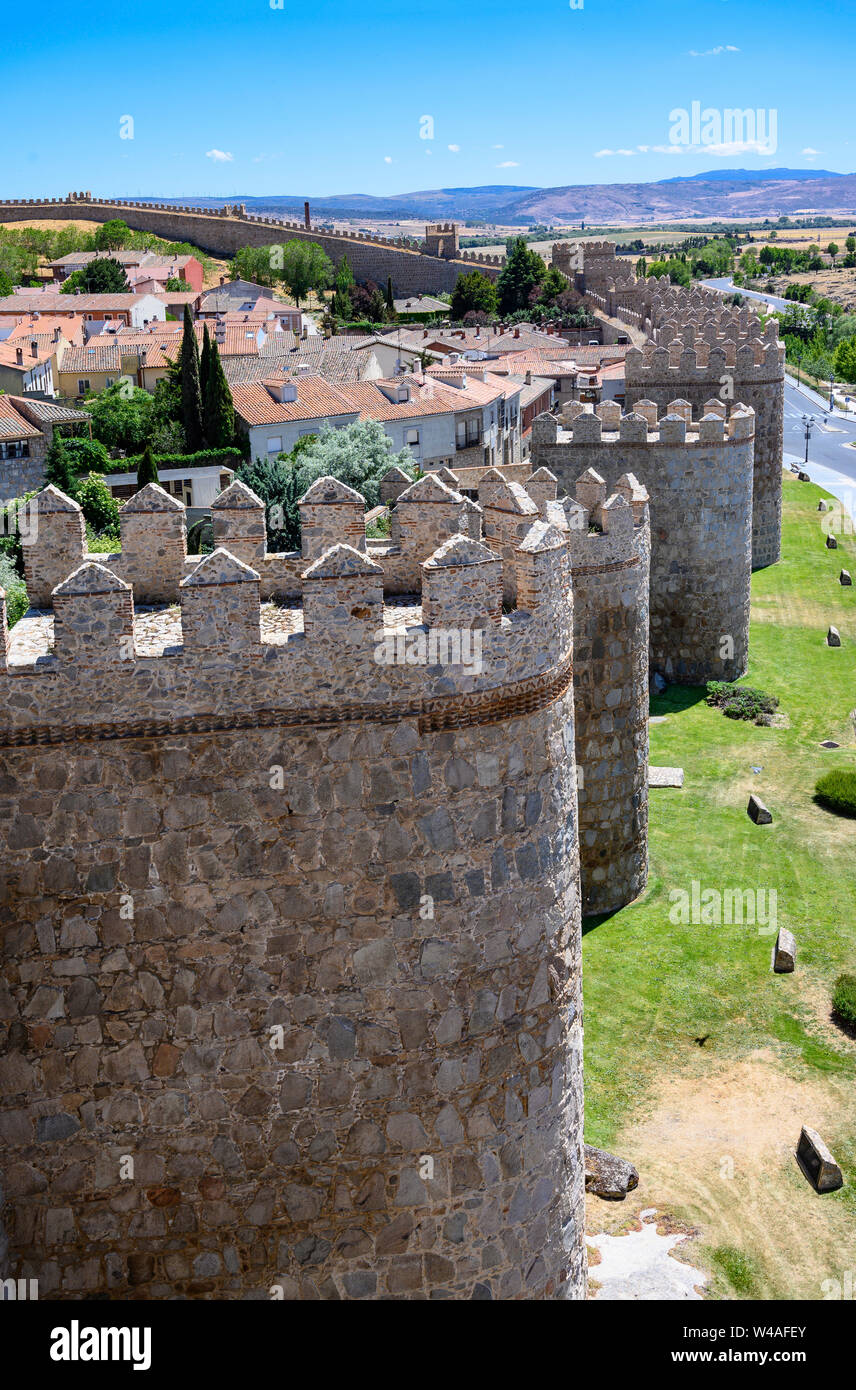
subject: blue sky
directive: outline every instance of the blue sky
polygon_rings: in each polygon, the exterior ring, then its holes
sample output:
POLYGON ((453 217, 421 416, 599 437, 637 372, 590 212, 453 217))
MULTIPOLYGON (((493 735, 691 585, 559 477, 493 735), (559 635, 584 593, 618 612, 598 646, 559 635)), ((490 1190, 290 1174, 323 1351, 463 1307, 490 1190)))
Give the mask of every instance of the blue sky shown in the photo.
POLYGON ((585 0, 578 10, 567 0, 364 0, 225 0, 225 4, 155 0, 88 11, 47 0, 38 7, 37 44, 29 7, 9 7, 4 22, 0 72, 5 135, 0 163, 0 197, 58 196, 87 187, 97 196, 368 193, 380 195, 442 187, 486 184, 553 185, 659 179, 721 167, 817 166, 848 173, 856 169, 852 102, 856 38, 842 3, 753 0, 585 0), (727 140, 673 153, 670 113, 696 102, 716 112, 728 107, 775 112, 775 153, 730 148, 727 140))

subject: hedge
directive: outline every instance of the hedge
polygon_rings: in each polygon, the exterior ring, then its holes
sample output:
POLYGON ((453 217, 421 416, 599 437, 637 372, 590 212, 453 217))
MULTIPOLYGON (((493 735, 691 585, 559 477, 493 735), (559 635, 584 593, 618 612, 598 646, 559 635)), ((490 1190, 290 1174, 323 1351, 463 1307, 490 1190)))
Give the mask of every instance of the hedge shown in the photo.
MULTIPOLYGON (((190 454, 154 455, 158 469, 179 469, 198 468, 210 466, 223 466, 235 469, 243 460, 244 456, 240 448, 233 447, 203 450, 190 454)), ((106 469, 110 473, 136 472, 142 460, 142 454, 121 459, 111 459, 106 469)))

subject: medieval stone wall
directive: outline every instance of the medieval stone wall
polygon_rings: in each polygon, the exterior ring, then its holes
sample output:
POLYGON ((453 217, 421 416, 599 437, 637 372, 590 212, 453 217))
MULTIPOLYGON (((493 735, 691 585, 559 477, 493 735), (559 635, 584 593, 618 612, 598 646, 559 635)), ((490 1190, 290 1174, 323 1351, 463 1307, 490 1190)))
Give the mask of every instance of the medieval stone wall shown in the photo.
MULTIPOLYGON (((559 1298, 584 1296, 579 880, 572 678, 572 609, 565 538, 536 519, 515 554, 517 609, 501 615, 501 559, 467 534, 452 532, 422 567, 422 609, 385 606, 383 569, 368 550, 335 544, 303 567, 301 607, 262 609, 260 572, 223 547, 193 564, 179 584, 180 610, 134 611, 132 588, 108 566, 87 560, 52 589, 53 613, 24 618, 8 637, 0 614, 3 974, 0 984, 5 1212, 13 1276, 39 1278, 41 1297, 269 1297, 279 1287, 287 1298, 559 1298), (419 660, 431 635, 458 628, 484 644, 477 666, 419 660)), ((145 488, 126 520, 138 564, 146 527, 165 540, 163 563, 178 569, 172 509, 145 488)), ((232 485, 220 514, 235 547, 256 545, 253 499, 232 485)), ((327 479, 307 493, 316 540, 329 525, 322 515, 327 479)), ((45 526, 62 525, 73 550, 75 513, 54 503, 45 526)), ((330 495, 331 517, 353 510, 347 491, 330 495)))
POLYGON ((569 492, 582 472, 590 468, 611 492, 622 475, 630 471, 649 493, 651 518, 650 659, 652 669, 681 684, 700 684, 712 679, 733 680, 745 673, 748 657, 754 422, 753 412, 735 404, 726 423, 722 402, 709 402, 709 416, 693 422, 687 402, 671 401, 669 415, 660 418, 653 402, 637 402, 636 413, 623 416, 615 403, 603 403, 594 415, 573 402, 566 405, 564 430, 554 416, 542 415, 533 423, 532 462, 549 468, 569 492))
POLYGON ((401 296, 423 292, 452 291, 459 275, 478 267, 488 278, 496 278, 502 269, 502 257, 483 257, 475 253, 450 259, 421 252, 408 245, 360 233, 325 233, 298 223, 248 215, 239 207, 227 207, 221 212, 170 205, 81 198, 0 202, 0 221, 16 221, 40 218, 106 221, 119 217, 135 230, 148 231, 166 239, 190 243, 214 255, 230 257, 243 246, 258 246, 305 239, 321 246, 336 266, 346 255, 357 281, 373 280, 384 285, 391 276, 394 292, 401 296))

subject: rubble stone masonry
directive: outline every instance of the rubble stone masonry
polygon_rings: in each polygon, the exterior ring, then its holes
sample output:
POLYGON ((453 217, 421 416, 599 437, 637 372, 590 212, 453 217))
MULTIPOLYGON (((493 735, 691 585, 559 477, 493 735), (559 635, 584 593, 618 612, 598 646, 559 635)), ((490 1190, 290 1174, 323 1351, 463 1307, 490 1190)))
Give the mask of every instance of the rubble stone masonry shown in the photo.
MULTIPOLYGON (((176 610, 138 611, 117 557, 85 558, 52 590, 53 612, 26 616, 0 644, 3 968, 0 980, 0 1126, 9 1276, 38 1278, 40 1297, 413 1298, 582 1298, 584 1287, 579 871, 572 656, 573 621, 566 536, 537 517, 515 551, 517 607, 501 615, 499 559, 473 537, 451 533, 421 571, 427 608, 386 605, 384 560, 396 550, 336 544, 314 559, 289 557, 284 573, 302 563, 301 604, 263 606, 262 568, 273 586, 278 557, 261 556, 258 569, 228 550, 230 506, 238 540, 254 536, 251 493, 223 507, 219 550, 184 560, 176 610), (480 666, 423 664, 430 633, 459 625, 480 636, 480 666), (404 641, 412 659, 387 663, 378 629, 404 641)), ((167 539, 161 561, 177 574, 172 510, 147 489, 126 520, 140 583, 146 526, 167 539)), ((71 546, 74 515, 52 495, 44 531, 56 524, 71 546)), ((308 503, 320 536, 325 489, 317 485, 308 503)), ((330 506, 349 510, 352 499, 331 493, 330 506)))

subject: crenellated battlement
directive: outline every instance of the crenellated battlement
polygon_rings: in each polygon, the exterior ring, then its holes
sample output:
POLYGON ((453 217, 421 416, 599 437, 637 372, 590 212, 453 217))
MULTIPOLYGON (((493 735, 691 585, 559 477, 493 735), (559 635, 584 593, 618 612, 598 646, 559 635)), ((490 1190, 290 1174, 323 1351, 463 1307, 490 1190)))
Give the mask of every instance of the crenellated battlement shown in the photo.
POLYGON ((532 423, 531 464, 548 468, 596 523, 611 493, 637 484, 649 494, 651 522, 650 655, 652 668, 681 683, 700 683, 710 679, 733 680, 744 673, 748 657, 749 595, 756 410, 737 401, 729 407, 720 397, 702 399, 695 409, 686 397, 660 392, 662 404, 643 395, 627 414, 615 402, 603 402, 594 410, 577 402, 566 403, 561 420, 545 412, 532 423))
POLYGON ((725 403, 717 399, 706 402, 701 413, 694 417, 690 403, 677 397, 661 412, 655 401, 639 400, 631 412, 623 413, 616 402, 603 402, 593 409, 578 402, 566 402, 560 419, 546 411, 533 422, 532 441, 532 460, 550 469, 556 460, 554 452, 582 445, 599 445, 624 449, 628 446, 680 445, 689 448, 748 441, 754 439, 755 411, 736 401, 727 414, 725 403))
MULTIPOLYGON (((212 554, 186 558, 173 607, 153 610, 134 604, 134 588, 123 576, 140 564, 141 554, 85 558, 52 591, 53 613, 31 611, 11 630, 4 680, 10 684, 3 737, 12 742, 62 740, 73 726, 84 737, 119 737, 122 729, 141 725, 168 729, 174 719, 218 727, 276 716, 302 723, 360 707, 366 718, 391 719, 470 696, 476 720, 481 700, 491 706, 504 688, 544 678, 544 651, 551 652, 551 671, 570 669, 570 589, 561 558, 543 559, 537 507, 525 497, 501 556, 460 530, 466 500, 428 474, 398 499, 400 549, 419 570, 412 606, 384 606, 385 561, 343 540, 312 556, 321 536, 329 540, 329 524, 317 522, 319 508, 344 519, 365 503, 358 493, 330 479, 317 480, 303 500, 313 522, 300 563, 300 603, 284 608, 263 601, 261 573, 231 548, 229 526, 212 554), (406 643, 424 644, 431 630, 463 627, 484 629, 480 667, 389 661, 382 655, 384 631, 402 634, 406 643), (508 570, 510 591, 520 595, 516 611, 503 618, 496 609, 496 574, 508 570), (532 580, 536 553, 541 581, 532 580), (547 584, 543 571, 555 568, 547 584)), ((128 515, 174 539, 176 511, 161 502, 161 489, 149 487, 130 500, 128 515)), ((249 490, 235 484, 222 495, 221 519, 240 512, 235 548, 253 544, 257 500, 249 490)), ((150 595, 153 575, 143 572, 138 581, 150 595)), ((72 509, 50 515, 75 516, 72 509)))

